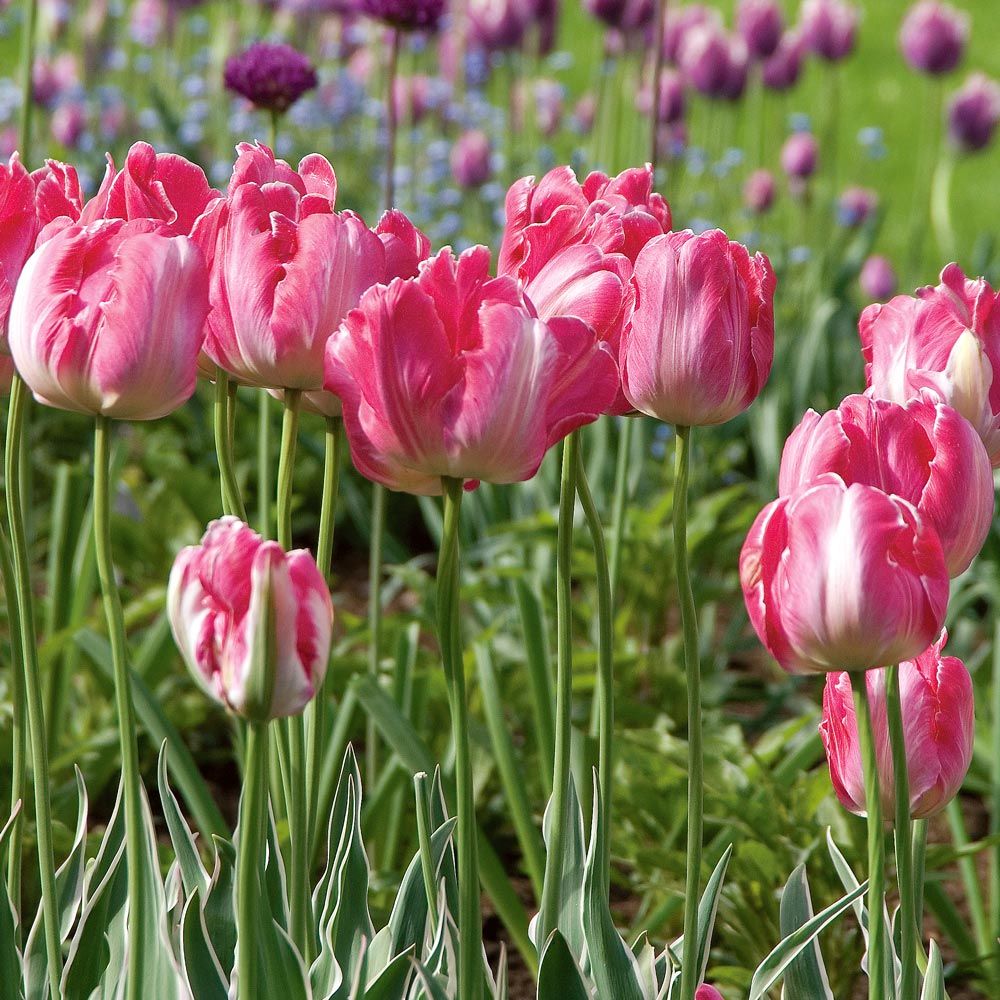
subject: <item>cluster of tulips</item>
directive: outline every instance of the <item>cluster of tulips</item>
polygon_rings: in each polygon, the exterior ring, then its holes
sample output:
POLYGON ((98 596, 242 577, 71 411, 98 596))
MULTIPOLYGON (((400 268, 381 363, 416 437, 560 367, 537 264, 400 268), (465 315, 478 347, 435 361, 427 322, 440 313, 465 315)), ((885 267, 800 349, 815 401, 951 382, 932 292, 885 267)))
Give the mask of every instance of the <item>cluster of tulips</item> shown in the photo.
MULTIPOLYGON (((130 881, 128 982, 142 982, 142 807, 124 625, 114 574, 109 527, 109 440, 113 421, 157 420, 183 404, 195 391, 198 374, 215 382, 215 430, 225 515, 177 559, 169 584, 169 616, 181 654, 203 689, 246 722, 237 876, 238 934, 236 979, 241 996, 255 996, 261 973, 254 934, 262 888, 258 869, 266 831, 270 747, 281 761, 290 841, 290 937, 308 967, 318 948, 309 905, 319 700, 329 655, 333 611, 325 576, 329 573, 335 477, 326 482, 317 552, 291 551, 292 474, 299 412, 305 407, 326 417, 335 447, 342 421, 354 466, 379 487, 445 498, 444 532, 438 569, 439 638, 453 719, 458 815, 458 996, 476 1000, 484 984, 473 787, 459 621, 458 523, 462 494, 482 481, 504 485, 533 477, 549 447, 565 439, 560 520, 558 604, 560 623, 556 751, 548 861, 535 939, 540 953, 558 928, 564 909, 561 861, 571 820, 570 729, 569 543, 577 494, 592 509, 575 431, 605 414, 642 412, 677 426, 678 474, 686 484, 690 427, 725 422, 749 406, 767 379, 772 362, 774 276, 768 261, 718 232, 671 232, 670 208, 653 190, 650 167, 578 181, 567 167, 511 187, 496 277, 486 247, 431 255, 428 240, 398 211, 388 211, 373 230, 355 213, 336 209, 337 178, 327 159, 313 153, 293 169, 262 145, 241 144, 227 193, 212 190, 198 165, 138 142, 119 171, 111 161, 99 193, 85 202, 73 167, 52 161, 30 175, 15 155, 3 172, 2 222, 8 342, 14 367, 7 449, 14 570, 31 736, 49 979, 57 993, 61 959, 41 717, 16 463, 27 388, 39 402, 95 417, 95 531, 116 679, 130 881), (284 407, 274 541, 250 529, 232 460, 236 388, 255 387, 266 409, 276 395, 284 407)), ((683 500, 679 500, 677 529, 691 684, 691 854, 683 996, 694 998, 701 840, 700 715, 695 624, 687 566, 683 500)), ((603 613, 600 786, 606 827, 612 759, 613 688, 609 613, 603 613)))

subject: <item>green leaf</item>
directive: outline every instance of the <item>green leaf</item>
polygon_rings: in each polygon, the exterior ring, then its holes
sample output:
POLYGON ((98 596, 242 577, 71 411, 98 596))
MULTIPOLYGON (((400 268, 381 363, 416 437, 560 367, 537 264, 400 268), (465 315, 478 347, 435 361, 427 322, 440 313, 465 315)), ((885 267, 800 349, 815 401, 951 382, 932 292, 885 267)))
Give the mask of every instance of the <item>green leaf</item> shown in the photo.
POLYGON ((413 953, 411 949, 397 956, 357 995, 358 1000, 403 1000, 412 974, 412 963, 413 953))
MULTIPOLYGON (((10 899, 2 870, 0 870, 0 983, 5 984, 11 991, 12 1000, 19 1000, 23 995, 21 959, 17 949, 16 917, 10 899)), ((4 856, 6 844, 19 818, 22 805, 20 799, 16 804, 7 822, 0 832, 0 856, 4 856)))
POLYGON ((201 903, 201 889, 195 888, 186 902, 181 923, 181 960, 192 994, 200 1000, 227 1000, 228 993, 227 986, 228 978, 222 968, 211 944, 201 903))
POLYGON ((180 869, 185 895, 189 897, 199 889, 202 898, 208 889, 209 877, 203 865, 192 833, 180 810, 179 804, 170 787, 167 769, 168 750, 166 740, 161 745, 158 761, 157 776, 162 809, 178 865, 180 869))
POLYGON ((931 940, 930 944, 928 962, 921 994, 921 1000, 946 1000, 946 996, 942 961, 940 951, 935 941, 931 940))
POLYGON ((607 832, 600 823, 601 811, 600 787, 595 771, 594 778, 594 806, 590 841, 585 866, 582 900, 582 922, 588 953, 590 970, 599 996, 624 1000, 645 1000, 639 981, 636 961, 615 927, 608 901, 608 889, 602 871, 601 859, 604 855, 604 843, 607 832))
MULTIPOLYGON (((803 950, 789 965, 785 972, 783 986, 784 1000, 834 1000, 818 941, 814 940, 811 945, 803 950)), ((783 937, 789 936, 813 918, 814 914, 805 866, 800 864, 792 873, 783 891, 780 903, 780 927, 783 937)))
POLYGON ((550 936, 545 948, 540 965, 537 990, 537 1000, 591 1000, 590 991, 565 939, 557 928, 550 936))
POLYGON ((231 977, 235 961, 236 932, 235 911, 235 868, 236 852, 231 842, 222 838, 213 838, 215 853, 215 865, 203 906, 205 927, 213 950, 227 979, 231 977))
POLYGON ((780 942, 755 971, 751 984, 749 1000, 760 1000, 773 985, 781 978, 788 966, 805 948, 809 946, 822 931, 863 895, 867 888, 867 882, 858 886, 858 888, 822 911, 780 942))

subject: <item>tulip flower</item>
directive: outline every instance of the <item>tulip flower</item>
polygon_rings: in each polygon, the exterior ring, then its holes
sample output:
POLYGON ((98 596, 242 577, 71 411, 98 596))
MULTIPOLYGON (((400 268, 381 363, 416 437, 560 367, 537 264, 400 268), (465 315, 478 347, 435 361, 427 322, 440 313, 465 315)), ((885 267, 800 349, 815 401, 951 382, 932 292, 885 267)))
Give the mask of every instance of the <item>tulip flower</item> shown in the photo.
POLYGON ((405 31, 436 31, 445 9, 445 0, 359 0, 359 10, 370 17, 380 20, 393 28, 405 31))
POLYGON ((757 396, 769 375, 773 354, 773 297, 776 281, 768 258, 760 254, 751 257, 744 245, 729 241, 724 232, 713 230, 697 236, 688 231, 656 238, 638 256, 633 279, 637 304, 622 338, 619 358, 624 394, 637 410, 666 422, 687 427, 725 423, 748 407, 757 396))
POLYGON ((1000 369, 1000 310, 997 306, 997 294, 984 279, 969 280, 955 263, 942 270, 940 286, 919 289, 915 296, 897 296, 884 305, 871 305, 860 314, 859 329, 870 395, 905 403, 927 389, 960 412, 977 429, 995 468, 1000 464, 1000 380, 993 377, 1000 369))
POLYGON ((492 145, 489 136, 481 130, 470 130, 460 136, 451 150, 450 162, 453 176, 459 187, 467 189, 480 188, 491 176, 492 145))
POLYGON ((941 630, 949 596, 949 580, 940 541, 930 522, 908 501, 864 484, 847 485, 833 473, 821 477, 811 485, 766 506, 756 518, 742 549, 739 571, 747 610, 759 638, 785 671, 798 674, 870 669, 910 658, 924 650, 941 630))
POLYGON ((965 153, 974 153, 985 149, 992 140, 1000 120, 1000 84, 981 73, 973 73, 949 100, 947 114, 949 139, 956 148, 965 153))
POLYGON ((613 358, 586 324, 571 318, 539 321, 510 277, 489 280, 489 250, 477 246, 457 258, 445 250, 423 264, 417 277, 370 289, 327 344, 326 388, 342 398, 345 424, 355 466, 368 477, 392 489, 421 494, 441 494, 441 477, 508 484, 533 477, 546 450, 569 432, 593 420, 611 405, 619 380, 613 358))
POLYGON ((945 74, 955 69, 961 61, 967 42, 969 30, 969 19, 967 15, 946 4, 939 3, 935 0, 922 0, 911 8, 903 22, 900 33, 900 47, 905 59, 913 69, 931 75, 945 74))
POLYGON ((15 292, 11 310, 9 344, 19 373, 40 402, 58 408, 127 420, 155 420, 180 406, 194 393, 197 363, 208 306, 208 281, 202 257, 189 238, 168 236, 161 225, 147 220, 132 222, 105 220, 88 226, 73 224, 42 244, 27 262, 15 292))
POLYGON ((743 189, 743 197, 744 203, 749 211, 756 215, 764 214, 770 210, 774 203, 776 192, 776 185, 774 175, 767 169, 758 169, 748 177, 743 189))
POLYGON ((835 62, 846 58, 854 50, 859 14, 858 9, 843 0, 805 0, 800 11, 800 25, 806 45, 818 56, 827 61, 835 62))
MULTIPOLYGON (((52 223, 58 221, 62 226, 78 222, 83 209, 83 196, 78 173, 72 165, 49 159, 43 167, 32 172, 31 176, 35 189, 35 199, 39 229, 43 231, 52 223)), ((40 240, 53 233, 40 233, 40 240)))
POLYGON ((152 219, 163 223, 169 235, 190 235, 198 218, 212 202, 220 197, 218 192, 211 188, 202 169, 181 156, 174 154, 157 154, 152 146, 144 142, 137 142, 130 148, 121 172, 116 169, 113 159, 108 154, 106 173, 97 195, 84 206, 79 220, 86 225, 104 218, 121 220, 152 219))
POLYGON ((695 993, 695 1000, 724 1000, 723 996, 715 987, 708 984, 702 984, 695 993))
MULTIPOLYGON (((957 795, 971 763, 974 738, 974 698, 971 677, 962 660, 942 653, 948 636, 944 633, 934 644, 913 659, 902 662, 899 667, 900 696, 912 819, 925 819, 939 813, 957 795)), ((852 813, 865 815, 864 787, 850 674, 833 672, 826 677, 820 730, 835 791, 841 804, 852 813)), ((883 811, 887 817, 894 814, 894 774, 888 728, 886 698, 886 669, 868 671, 866 678, 874 728, 883 811)))
POLYGON ((777 49, 783 33, 784 21, 780 4, 775 0, 740 0, 736 13, 737 27, 751 55, 756 59, 765 59, 773 55, 777 49))
POLYGON ((871 255, 864 263, 859 274, 858 282, 864 295, 869 299, 875 302, 884 302, 894 295, 898 286, 898 281, 896 273, 889 259, 881 255, 871 255))
POLYGON ((788 138, 782 148, 780 155, 780 160, 782 168, 789 177, 797 181, 805 181, 815 173, 818 165, 819 150, 817 141, 811 133, 805 132, 796 132, 788 138))
POLYGON ((836 473, 846 484, 863 483, 909 500, 937 531, 951 577, 964 573, 981 548, 990 530, 994 507, 994 487, 989 458, 973 427, 952 408, 937 402, 928 393, 904 406, 859 395, 848 396, 837 409, 821 415, 810 409, 785 443, 779 476, 779 495, 788 496, 829 472, 836 473))
POLYGON ((0 331, 5 331, 18 278, 33 249, 38 229, 35 199, 35 188, 28 172, 20 161, 18 154, 14 152, 7 165, 0 164, 0 331))
POLYGON ((785 32, 780 40, 774 53, 762 63, 761 70, 762 82, 766 88, 777 91, 786 91, 795 85, 800 77, 805 51, 805 44, 800 31, 794 29, 785 32))
POLYGON ((686 79, 695 90, 708 97, 733 101, 742 96, 746 86, 749 58, 746 46, 741 38, 727 35, 722 28, 706 23, 691 29, 685 33, 679 52, 679 65, 686 79))
POLYGON ((426 241, 400 213, 391 213, 383 233, 371 231, 355 214, 334 212, 337 181, 330 163, 316 153, 304 158, 296 172, 265 147, 241 144, 227 198, 202 218, 194 235, 211 263, 211 306, 204 351, 212 361, 240 382, 265 388, 317 391, 323 387, 323 357, 326 341, 367 288, 390 278, 393 267, 411 273, 426 241))
POLYGON ((205 692, 229 710, 257 722, 300 714, 321 684, 327 668, 333 615, 330 594, 312 556, 305 550, 283 551, 276 542, 264 540, 236 517, 224 517, 210 524, 200 544, 182 549, 174 563, 168 584, 168 613, 175 641, 191 673, 205 692))

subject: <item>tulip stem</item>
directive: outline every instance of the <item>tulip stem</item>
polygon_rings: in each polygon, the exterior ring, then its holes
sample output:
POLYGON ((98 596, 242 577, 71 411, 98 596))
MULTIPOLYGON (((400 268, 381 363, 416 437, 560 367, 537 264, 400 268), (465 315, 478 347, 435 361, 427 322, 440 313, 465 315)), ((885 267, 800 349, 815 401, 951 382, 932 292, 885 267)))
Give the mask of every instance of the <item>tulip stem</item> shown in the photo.
MULTIPOLYGON (((285 724, 288 749, 290 798, 288 803, 291 862, 290 883, 291 905, 291 935, 308 968, 314 957, 314 945, 310 907, 310 877, 311 837, 308 824, 310 812, 309 801, 313 793, 306 783, 305 739, 304 720, 300 714, 289 718, 285 724)), ((285 388, 276 503, 278 544, 288 553, 293 545, 291 510, 293 495, 293 481, 301 399, 301 390, 285 388)))
MULTIPOLYGON (((335 518, 339 492, 339 481, 343 440, 341 417, 331 417, 326 419, 324 470, 317 553, 317 565, 325 580, 329 581, 334 538, 335 518)), ((328 670, 314 697, 306 707, 304 715, 306 739, 306 766, 305 785, 308 797, 308 811, 307 828, 312 838, 317 836, 319 782, 322 765, 322 740, 326 730, 326 717, 327 701, 325 688, 328 670)))
MULTIPOLYGON (((377 681, 381 660, 383 548, 384 544, 387 489, 379 483, 373 483, 372 492, 371 523, 369 562, 369 603, 368 612, 369 634, 368 665, 371 676, 377 681)), ((378 734, 374 721, 369 714, 367 718, 365 744, 366 780, 368 787, 374 788, 378 776, 377 759, 378 734)))
POLYGON ((557 654, 556 709, 554 765, 551 803, 551 838, 548 844, 540 914, 538 945, 540 951, 552 932, 558 927, 562 906, 561 885, 568 824, 572 729, 572 573, 573 527, 576 498, 577 454, 579 450, 579 433, 575 431, 566 438, 563 447, 557 540, 557 654))
MULTIPOLYGON (((1000 834, 1000 613, 995 612, 996 618, 994 633, 990 722, 991 726, 991 738, 989 758, 991 762, 990 820, 988 833, 995 838, 1000 834)), ((1000 936, 1000 842, 990 851, 990 938, 995 942, 1000 936)), ((1000 977, 1000 966, 995 971, 1000 977)), ((1000 954, 996 961, 1000 965, 1000 954)))
POLYGON ((622 550, 629 492, 629 484, 628 480, 633 432, 638 418, 621 418, 612 506, 612 528, 610 542, 610 580, 612 600, 617 600, 621 572, 622 550))
POLYGON ((38 15, 38 0, 25 0, 24 28, 22 38, 20 70, 21 100, 19 127, 19 152, 25 167, 30 170, 30 162, 33 130, 34 96, 33 75, 38 15))
POLYGON ((444 522, 437 574, 437 604, 438 636, 449 697, 455 755, 455 776, 457 800, 457 840, 459 893, 458 978, 458 996, 465 1000, 480 1000, 484 981, 481 954, 482 933, 477 845, 478 829, 476 823, 467 698, 460 632, 460 573, 459 528, 463 481, 445 476, 442 480, 444 496, 444 522))
POLYGON ((249 722, 246 729, 243 789, 240 807, 237 864, 237 967, 239 1000, 253 1000, 261 995, 258 986, 258 956, 257 929, 261 921, 260 861, 264 842, 267 807, 268 745, 268 723, 249 722))
POLYGON ((419 772, 414 777, 415 806, 417 831, 421 868, 431 927, 436 929, 438 921, 437 892, 437 883, 432 850, 427 782, 429 776, 424 772, 419 772))
POLYGON ((258 530, 261 536, 266 538, 271 537, 271 512, 270 501, 272 488, 270 455, 271 449, 271 397, 265 389, 258 389, 258 467, 257 471, 258 499, 258 530))
POLYGON ((694 1000, 700 977, 698 962, 700 943, 698 939, 698 912, 703 844, 703 777, 704 769, 702 737, 701 676, 697 615, 690 576, 687 531, 691 427, 678 426, 676 430, 673 511, 673 537, 676 581, 680 603, 685 673, 687 681, 688 751, 687 850, 684 908, 684 938, 682 964, 681 1000, 694 1000))
POLYGON ((141 784, 127 653, 124 616, 114 571, 110 526, 111 510, 110 458, 112 427, 109 417, 97 415, 95 427, 94 473, 94 524, 97 565, 111 649, 124 790, 126 855, 128 882, 128 934, 132 944, 129 948, 126 993, 129 1000, 138 1000, 144 988, 144 934, 142 913, 148 896, 143 877, 145 869, 141 784))
POLYGON ((19 623, 25 701, 34 789, 37 845, 49 986, 52 997, 61 998, 62 957, 52 835, 49 766, 30 577, 31 572, 24 525, 22 450, 21 444, 27 400, 27 387, 15 373, 11 387, 5 449, 6 502, 13 554, 14 585, 19 623))
POLYGON ((925 871, 927 842, 928 823, 926 819, 920 819, 913 822, 912 838, 913 876, 917 941, 919 949, 923 952, 923 927, 925 871))
POLYGON ((581 450, 577 450, 577 489, 591 538, 594 554, 597 585, 598 621, 598 669, 597 686, 598 708, 598 774, 602 814, 600 820, 604 831, 603 844, 605 849, 602 861, 603 885, 610 886, 610 833, 613 787, 612 782, 613 760, 614 704, 613 605, 607 549, 603 525, 588 482, 581 450))
MULTIPOLYGON (((9 623, 11 655, 12 749, 10 815, 24 801, 27 776, 27 733, 25 723, 24 656, 21 644, 21 625, 17 603, 14 571, 10 544, 6 532, 0 528, 0 565, 9 623)), ((21 871, 23 839, 23 817, 18 816, 11 832, 8 852, 6 884, 10 901, 15 913, 21 914, 21 871)))
POLYGON ((866 680, 866 674, 851 674, 866 799, 869 883, 868 896, 868 915, 869 949, 868 958, 869 1000, 885 1000, 885 931, 884 920, 885 864, 884 823, 882 812, 879 769, 866 680))
POLYGON ((892 666, 887 669, 887 707, 889 736, 892 754, 895 795, 895 847, 897 878, 900 901, 901 939, 900 956, 901 966, 900 997, 917 996, 917 920, 913 863, 909 781, 900 693, 899 666, 892 666))
POLYGON ((216 376, 215 403, 214 408, 214 434, 220 472, 223 512, 228 515, 234 515, 245 521, 246 516, 234 467, 229 421, 229 414, 231 405, 228 375, 219 367, 216 376))

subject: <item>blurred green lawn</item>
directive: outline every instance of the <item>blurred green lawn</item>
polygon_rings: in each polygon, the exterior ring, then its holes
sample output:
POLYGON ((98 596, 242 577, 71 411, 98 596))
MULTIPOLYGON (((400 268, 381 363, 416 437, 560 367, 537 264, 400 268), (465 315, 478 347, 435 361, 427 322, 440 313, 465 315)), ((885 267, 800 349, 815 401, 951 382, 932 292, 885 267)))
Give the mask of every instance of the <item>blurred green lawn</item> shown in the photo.
MULTIPOLYGON (((969 49, 962 67, 942 81, 929 81, 908 68, 898 49, 898 28, 911 3, 907 0, 862 0, 863 17, 856 54, 840 66, 839 185, 859 184, 877 189, 888 216, 877 248, 905 268, 915 211, 926 214, 924 195, 938 120, 938 102, 959 87, 970 73, 978 71, 1000 78, 1000 48, 997 44, 998 0, 952 0, 953 5, 967 12, 973 18, 969 49), (866 127, 882 128, 887 154, 881 161, 865 160, 857 136, 866 127), (917 171, 924 173, 924 181, 916 185, 917 171)), ((999 140, 981 154, 964 158, 956 167, 953 184, 953 209, 960 261, 969 268, 982 264, 974 255, 975 243, 985 235, 996 235, 1000 205, 1000 144, 999 140)), ((562 43, 578 57, 566 77, 577 94, 593 85, 599 29, 578 2, 564 4, 568 16, 562 43)), ((827 66, 813 59, 787 103, 787 113, 809 113, 815 129, 822 129, 831 83, 827 66)), ((923 264, 911 278, 930 283, 944 262, 931 237, 927 237, 923 264)), ((767 152, 768 166, 775 166, 784 134, 775 134, 767 152)), ((735 0, 719 0, 715 4, 731 24, 735 0)), ((785 0, 785 8, 791 19, 797 16, 798 0, 785 0)), ((753 114, 751 101, 741 103, 740 113, 753 114)), ((700 141, 696 127, 692 140, 700 141)))

